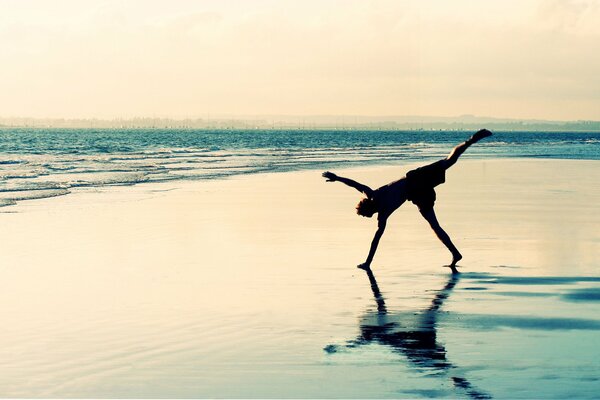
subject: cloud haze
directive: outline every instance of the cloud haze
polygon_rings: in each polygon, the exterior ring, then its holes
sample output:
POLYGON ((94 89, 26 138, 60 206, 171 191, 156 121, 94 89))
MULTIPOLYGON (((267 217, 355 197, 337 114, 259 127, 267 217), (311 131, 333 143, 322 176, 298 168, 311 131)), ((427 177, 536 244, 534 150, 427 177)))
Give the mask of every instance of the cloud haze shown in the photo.
POLYGON ((538 1, 308 1, 84 1, 0 0, 0 65, 0 115, 47 117, 119 117, 140 116, 201 117, 220 114, 244 114, 443 115, 471 114, 521 118, 574 119, 599 119, 600 111, 600 1, 538 1))

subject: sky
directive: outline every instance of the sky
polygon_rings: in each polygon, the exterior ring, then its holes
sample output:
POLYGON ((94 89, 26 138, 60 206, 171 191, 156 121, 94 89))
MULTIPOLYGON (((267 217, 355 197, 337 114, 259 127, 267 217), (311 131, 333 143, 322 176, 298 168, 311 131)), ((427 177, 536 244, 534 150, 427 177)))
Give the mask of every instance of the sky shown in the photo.
POLYGON ((406 115, 457 116, 466 114, 510 118, 533 118, 557 120, 600 119, 600 0, 423 0, 405 1, 259 0, 217 1, 159 0, 129 1, 55 0, 0 0, 0 117, 103 118, 157 117, 202 118, 223 115, 406 115))

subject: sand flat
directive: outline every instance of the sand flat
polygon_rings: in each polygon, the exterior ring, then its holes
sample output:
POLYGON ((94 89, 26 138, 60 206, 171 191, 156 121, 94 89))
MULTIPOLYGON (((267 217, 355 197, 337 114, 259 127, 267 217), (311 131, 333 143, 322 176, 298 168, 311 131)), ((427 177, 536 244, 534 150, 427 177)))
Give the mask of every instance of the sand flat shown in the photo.
MULTIPOLYGON (((457 279, 444 267, 450 257, 411 203, 404 205, 390 220, 373 265, 372 278, 354 267, 365 259, 376 222, 353 214, 360 194, 338 183, 325 183, 318 171, 252 175, 225 180, 142 185, 76 193, 65 197, 27 202, 0 210, 1 271, 0 310, 4 326, 0 334, 0 397, 354 397, 595 398, 600 388, 600 348, 596 343, 599 329, 600 169, 597 161, 504 159, 500 160, 462 160, 447 174, 447 183, 438 188, 437 216, 465 257, 457 279)), ((411 166, 385 166, 335 171, 376 187, 403 175, 411 166)))

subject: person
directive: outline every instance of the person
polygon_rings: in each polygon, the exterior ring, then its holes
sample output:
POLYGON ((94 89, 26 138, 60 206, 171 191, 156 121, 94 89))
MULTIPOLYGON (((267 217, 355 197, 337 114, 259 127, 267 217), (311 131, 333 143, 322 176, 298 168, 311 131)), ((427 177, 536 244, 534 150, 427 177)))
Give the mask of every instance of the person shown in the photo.
POLYGON ((463 257, 451 240, 449 236, 440 225, 433 208, 436 198, 435 187, 445 182, 445 171, 453 165, 469 146, 484 138, 493 135, 488 129, 482 129, 475 133, 471 138, 455 147, 446 158, 408 172, 405 177, 374 190, 367 186, 351 179, 339 176, 326 170, 322 175, 329 182, 341 182, 363 193, 365 197, 356 206, 357 214, 369 218, 378 213, 378 227, 373 238, 366 261, 358 266, 358 268, 369 269, 381 238, 385 230, 387 221, 391 214, 407 200, 413 202, 418 208, 421 214, 430 225, 436 235, 452 254, 452 260, 449 266, 453 273, 457 273, 456 265, 463 257))

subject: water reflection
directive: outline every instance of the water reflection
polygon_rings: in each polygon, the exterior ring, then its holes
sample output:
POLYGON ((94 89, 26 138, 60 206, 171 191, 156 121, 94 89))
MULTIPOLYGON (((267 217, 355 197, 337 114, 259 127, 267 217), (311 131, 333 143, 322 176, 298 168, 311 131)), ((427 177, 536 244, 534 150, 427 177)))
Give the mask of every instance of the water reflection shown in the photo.
MULTIPOLYGON (((451 381, 454 387, 475 399, 487 399, 492 397, 473 386, 466 377, 457 375, 457 366, 448 361, 445 347, 437 341, 437 331, 436 327, 439 310, 460 279, 460 274, 452 274, 443 288, 436 293, 428 308, 416 313, 390 313, 386 306, 385 299, 380 290, 373 272, 368 268, 366 272, 370 282, 374 298, 377 305, 377 311, 368 313, 364 317, 361 322, 359 336, 345 345, 346 348, 355 348, 363 345, 375 343, 391 347, 394 352, 404 355, 412 366, 422 369, 434 370, 451 381)), ((335 352, 336 347, 328 346, 327 351, 335 352)))

